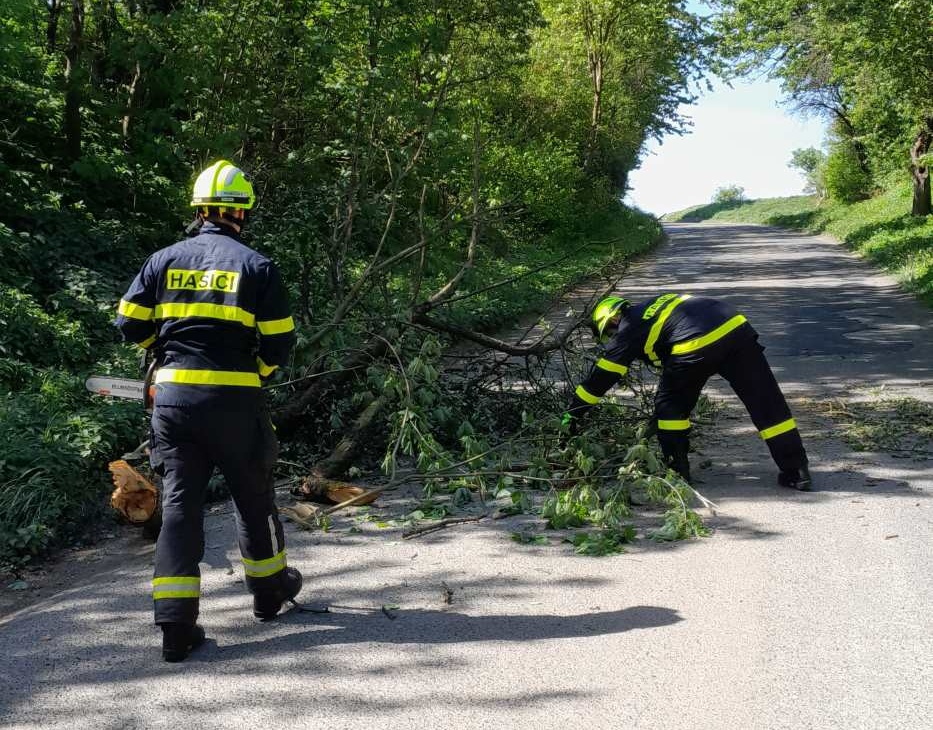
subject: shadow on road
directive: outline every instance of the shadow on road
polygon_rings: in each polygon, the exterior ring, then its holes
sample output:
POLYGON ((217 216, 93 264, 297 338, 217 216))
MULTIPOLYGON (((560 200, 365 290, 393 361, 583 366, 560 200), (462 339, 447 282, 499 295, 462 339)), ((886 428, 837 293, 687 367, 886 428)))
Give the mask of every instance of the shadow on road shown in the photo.
MULTIPOLYGON (((399 609, 386 614, 380 608, 354 605, 360 597, 352 592, 333 594, 331 614, 288 612, 271 624, 241 623, 246 604, 241 591, 225 590, 210 596, 211 608, 207 621, 209 640, 182 665, 167 665, 158 658, 158 634, 149 622, 148 604, 134 592, 137 581, 123 575, 107 595, 86 600, 75 594, 69 606, 64 600, 6 621, 0 634, 0 648, 12 669, 0 683, 0 720, 25 720, 15 714, 19 705, 32 705, 47 692, 80 694, 106 704, 106 726, 115 726, 119 698, 133 694, 130 684, 175 676, 181 672, 192 681, 223 681, 222 676, 255 675, 273 679, 278 671, 300 672, 309 678, 333 672, 333 663, 353 654, 333 650, 365 644, 398 645, 397 653, 376 652, 377 664, 368 663, 366 673, 399 676, 424 671, 427 662, 442 683, 442 671, 461 668, 467 660, 459 653, 439 661, 431 647, 476 642, 500 644, 578 639, 674 625, 684 619, 675 610, 657 606, 640 606, 578 614, 469 615, 455 610, 399 609), (239 616, 240 623, 227 621, 227 614, 239 616)), ((55 703, 44 706, 42 724, 79 726, 87 717, 74 717, 75 705, 66 703, 57 717, 55 703)), ((469 701, 493 705, 514 703, 522 698, 496 696, 493 686, 469 701)), ((347 683, 347 696, 329 695, 330 703, 359 706, 358 684, 347 683)), ((128 717, 141 717, 134 709, 127 707, 128 717)), ((205 692, 205 705, 217 699, 205 692)), ((196 713, 203 709, 194 701, 190 709, 196 713)))
MULTIPOLYGON (((285 650, 290 652, 317 647, 371 642, 426 645, 471 642, 518 642, 589 637, 671 625, 683 620, 676 610, 652 606, 636 606, 618 610, 575 615, 469 615, 453 611, 435 610, 402 610, 392 613, 397 617, 391 621, 378 609, 368 609, 364 612, 346 613, 345 609, 360 611, 347 606, 329 614, 291 613, 279 620, 293 624, 310 624, 315 628, 281 637, 249 641, 218 649, 217 659, 230 660, 285 650)), ((208 654, 204 654, 205 661, 213 658, 208 654)))

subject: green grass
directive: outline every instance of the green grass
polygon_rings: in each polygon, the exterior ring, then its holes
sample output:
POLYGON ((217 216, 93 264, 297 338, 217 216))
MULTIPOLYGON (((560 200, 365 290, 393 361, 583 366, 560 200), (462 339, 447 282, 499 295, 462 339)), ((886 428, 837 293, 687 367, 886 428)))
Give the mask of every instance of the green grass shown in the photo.
POLYGON ((907 290, 914 293, 929 306, 933 306, 933 217, 919 218, 910 215, 911 193, 909 185, 894 186, 870 199, 850 204, 828 201, 821 202, 811 196, 765 199, 737 203, 701 205, 666 215, 663 220, 674 222, 720 221, 763 224, 813 232, 825 232, 842 241, 847 247, 874 262, 896 277, 907 290))

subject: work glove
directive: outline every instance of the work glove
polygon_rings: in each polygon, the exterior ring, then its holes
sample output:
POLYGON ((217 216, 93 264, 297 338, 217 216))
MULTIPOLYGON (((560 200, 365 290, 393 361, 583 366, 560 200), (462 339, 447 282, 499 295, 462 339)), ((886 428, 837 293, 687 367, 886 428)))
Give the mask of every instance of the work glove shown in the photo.
POLYGON ((561 449, 566 448, 571 438, 577 434, 579 430, 579 419, 569 412, 565 412, 562 416, 559 429, 558 444, 561 449))

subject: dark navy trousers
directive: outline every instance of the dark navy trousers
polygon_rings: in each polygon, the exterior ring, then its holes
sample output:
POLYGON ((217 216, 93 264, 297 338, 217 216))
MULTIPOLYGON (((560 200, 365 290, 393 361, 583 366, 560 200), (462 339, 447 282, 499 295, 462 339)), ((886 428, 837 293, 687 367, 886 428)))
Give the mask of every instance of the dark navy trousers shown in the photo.
POLYGON ((274 503, 273 468, 278 455, 278 443, 265 405, 233 410, 204 404, 197 406, 155 406, 151 422, 150 459, 154 470, 162 479, 162 526, 156 548, 153 588, 155 623, 172 622, 194 624, 199 612, 200 584, 199 564, 204 551, 203 509, 208 482, 216 466, 224 477, 234 502, 239 546, 244 566, 247 586, 252 593, 275 592, 283 579, 286 562, 283 530, 274 503))
POLYGON ((779 470, 791 472, 808 463, 800 435, 785 398, 764 355, 764 348, 759 344, 757 333, 746 324, 718 341, 687 356, 672 357, 665 361, 655 401, 659 443, 665 456, 670 459, 686 456, 689 447, 690 415, 707 380, 718 373, 728 382, 746 407, 760 435, 765 441, 779 470))

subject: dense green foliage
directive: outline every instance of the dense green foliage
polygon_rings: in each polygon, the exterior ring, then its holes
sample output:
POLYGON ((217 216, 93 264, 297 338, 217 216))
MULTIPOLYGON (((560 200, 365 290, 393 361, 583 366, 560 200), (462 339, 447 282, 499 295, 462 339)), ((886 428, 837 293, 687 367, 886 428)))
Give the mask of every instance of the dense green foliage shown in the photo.
POLYGON ((803 192, 816 195, 821 198, 825 197, 826 191, 823 173, 825 168, 826 155, 821 149, 811 148, 798 149, 793 151, 791 160, 788 164, 789 167, 796 169, 804 176, 806 183, 803 192))
POLYGON ((749 73, 764 68, 781 81, 793 104, 802 112, 821 115, 831 120, 834 140, 828 167, 842 200, 851 200, 893 173, 910 173, 914 190, 909 208, 916 216, 931 214, 930 153, 933 148, 933 46, 930 41, 933 24, 933 4, 926 0, 899 0, 889 3, 867 0, 720 0, 718 21, 723 51, 735 60, 737 73, 749 73))
MULTIPOLYGON (((617 202, 646 139, 681 128, 674 109, 687 98, 707 50, 703 31, 678 0, 574 0, 441 0, 386 3, 382 0, 240 0, 232 5, 211 0, 7 0, 0 11, 0 283, 0 378, 5 394, 0 429, 6 438, 0 457, 0 559, 30 553, 71 532, 64 514, 79 519, 89 503, 103 504, 105 461, 136 442, 144 421, 133 405, 96 403, 82 392, 81 381, 90 371, 135 375, 134 353, 118 343, 110 325, 114 304, 147 254, 177 239, 189 214, 186 197, 196 171, 221 156, 233 159, 253 175, 260 201, 245 240, 277 260, 291 289, 301 337, 290 376, 339 364, 341 354, 372 334, 405 325, 413 308, 531 271, 541 263, 562 258, 560 266, 443 308, 443 316, 472 327, 493 327, 534 307, 614 253, 644 248, 658 232, 651 219, 624 211, 617 202), (55 509, 22 496, 57 489, 55 509)), ((340 423, 327 402, 316 420, 340 423)))
POLYGON ((736 185, 721 186, 714 192, 713 203, 733 203, 745 200, 745 192, 743 187, 736 185))
POLYGON ((817 171, 829 197, 836 201, 851 203, 867 197, 871 189, 872 182, 870 173, 861 166, 856 148, 853 144, 847 141, 836 141, 831 147, 825 162, 817 171))
POLYGON ((933 306, 933 250, 930 245, 933 235, 933 218, 921 218, 905 213, 905 205, 912 195, 908 184, 892 185, 890 190, 873 198, 851 204, 829 201, 820 202, 817 197, 805 196, 759 200, 727 205, 717 204, 698 206, 665 216, 669 221, 692 221, 713 220, 774 225, 816 232, 826 232, 836 237, 853 250, 876 262, 899 279, 907 289, 915 293, 928 304, 933 306))

